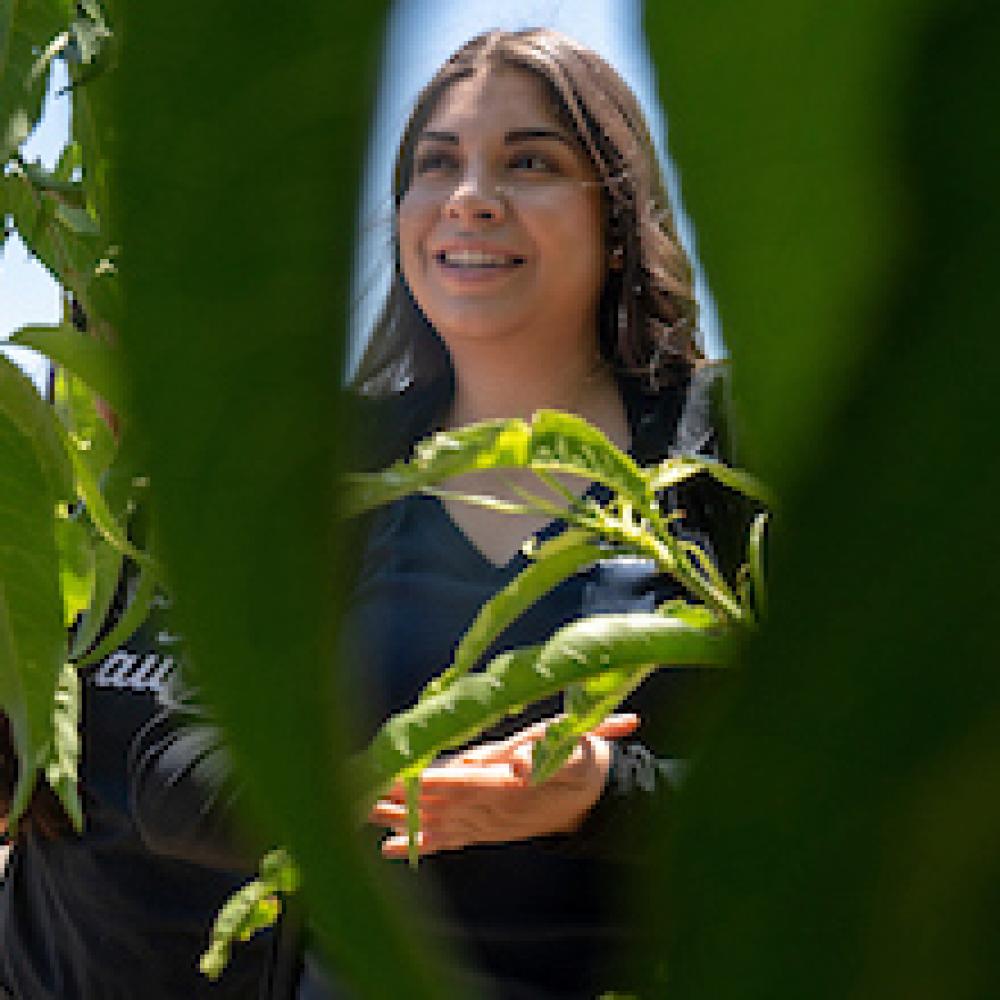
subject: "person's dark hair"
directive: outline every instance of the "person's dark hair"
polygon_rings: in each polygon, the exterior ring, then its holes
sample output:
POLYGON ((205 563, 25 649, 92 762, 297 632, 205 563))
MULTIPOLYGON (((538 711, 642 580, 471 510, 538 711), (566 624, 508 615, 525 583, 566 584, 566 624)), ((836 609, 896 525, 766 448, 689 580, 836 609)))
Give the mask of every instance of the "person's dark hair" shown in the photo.
MULTIPOLYGON (((18 826, 19 836, 29 829, 35 829, 45 837, 53 838, 71 830, 71 823, 51 787, 44 780, 37 780, 30 803, 18 826)), ((9 718, 0 711, 0 831, 5 828, 18 776, 19 770, 9 718)))
MULTIPOLYGON (((697 342, 697 306, 693 293, 691 266, 677 236, 658 159, 638 101, 616 71, 597 54, 553 29, 533 29, 515 32, 496 30, 477 35, 450 57, 421 92, 403 133, 395 166, 393 192, 396 213, 411 182, 416 141, 446 88, 459 80, 500 67, 516 67, 541 77, 560 117, 573 132, 591 160, 602 185, 606 250, 617 254, 622 268, 609 270, 599 304, 599 350, 617 372, 639 375, 651 390, 672 382, 679 369, 685 374, 703 356, 697 342)), ((426 384, 452 372, 445 347, 416 304, 401 274, 395 214, 393 234, 395 265, 391 287, 353 380, 354 388, 367 395, 383 395, 398 391, 410 384, 426 384)))

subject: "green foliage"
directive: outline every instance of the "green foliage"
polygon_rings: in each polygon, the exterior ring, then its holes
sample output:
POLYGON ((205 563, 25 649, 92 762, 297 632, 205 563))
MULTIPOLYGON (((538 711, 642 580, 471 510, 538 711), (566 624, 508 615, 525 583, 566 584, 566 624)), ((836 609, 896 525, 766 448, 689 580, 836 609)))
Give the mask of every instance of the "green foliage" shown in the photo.
POLYGON ((956 618, 942 609, 956 600, 989 609, 1000 597, 990 538, 996 535, 996 371, 1000 370, 1000 287, 994 271, 1000 220, 995 188, 1000 150, 991 121, 1000 84, 1000 7, 990 2, 895 1, 875 4, 646 4, 646 27, 661 74, 672 144, 731 352, 740 431, 753 463, 783 497, 768 553, 768 622, 746 650, 728 710, 714 720, 711 740, 653 831, 676 830, 659 872, 644 871, 634 897, 652 929, 667 898, 674 917, 649 947, 669 970, 665 983, 651 974, 641 995, 742 1000, 855 997, 972 998, 1000 995, 1000 968, 991 930, 998 925, 1000 810, 989 784, 1000 770, 1000 686, 995 625, 989 613, 956 618))
POLYGON ((61 31, 66 25, 68 4, 57 0, 0 0, 0 163, 4 163, 24 140, 39 117, 47 78, 46 70, 49 58, 65 44, 61 31))
POLYGON ((84 336, 70 327, 29 326, 19 329, 9 339, 9 343, 33 348, 73 373, 95 394, 109 404, 120 418, 127 419, 128 409, 125 393, 121 385, 116 352, 107 345, 93 338, 84 336))
MULTIPOLYGON (((105 622, 126 554, 146 569, 144 599, 156 576, 150 556, 130 542, 127 529, 133 491, 121 485, 135 481, 134 450, 118 453, 115 437, 98 412, 98 395, 127 417, 128 409, 110 342, 114 341, 118 292, 106 211, 107 144, 100 146, 95 114, 104 70, 111 66, 112 34, 99 5, 91 0, 76 5, 52 0, 2 0, 0 14, 0 206, 30 250, 85 312, 91 337, 69 327, 26 327, 9 338, 12 344, 35 348, 58 364, 54 407, 42 402, 32 385, 5 359, 0 359, 0 682, 0 709, 11 719, 20 777, 8 821, 14 831, 40 773, 48 779, 78 829, 82 821, 77 781, 79 695, 76 669, 105 622), (67 146, 53 171, 25 161, 18 148, 38 119, 50 64, 56 57, 69 61, 76 140, 67 146), (72 650, 67 649, 67 627, 77 624, 72 650)), ((134 629, 146 612, 135 602, 114 635, 121 641, 123 628, 134 629)))
MULTIPOLYGON (((523 490, 520 510, 555 514, 571 526, 542 545, 528 545, 529 565, 483 606, 459 643, 451 663, 424 688, 414 705, 387 720, 352 768, 360 814, 365 815, 377 797, 401 782, 407 809, 408 854, 411 867, 418 865, 419 775, 441 754, 474 740, 492 726, 555 694, 564 696, 565 712, 533 747, 533 781, 542 782, 562 768, 582 736, 614 711, 652 671, 668 666, 721 666, 728 660, 732 631, 756 622, 748 602, 728 615, 728 603, 735 600, 723 579, 701 550, 674 534, 679 511, 662 517, 650 481, 662 482, 669 469, 675 469, 673 483, 703 472, 732 483, 757 484, 739 472, 686 457, 645 471, 598 430, 577 417, 543 410, 529 423, 519 420, 485 422, 416 443, 412 457, 376 474, 350 476, 344 508, 353 514, 419 489, 438 493, 437 484, 448 476, 483 468, 532 467, 542 482, 561 490, 548 473, 591 474, 616 490, 606 508, 563 491, 568 505, 562 509, 523 490), (473 670, 507 626, 562 581, 600 558, 631 552, 654 555, 662 571, 691 586, 692 597, 711 596, 710 607, 673 599, 655 612, 596 616, 565 625, 540 646, 500 653, 480 670, 473 670), (635 510, 647 512, 651 520, 635 519, 635 510)), ((748 578, 760 572, 760 518, 752 530, 751 555, 757 568, 743 567, 748 578)), ((480 504, 491 499, 451 494, 480 504)), ((220 938, 218 948, 228 948, 233 938, 220 938)))
POLYGON ((303 898, 316 944, 359 995, 429 997, 441 992, 433 954, 378 874, 379 860, 359 844, 354 800, 348 793, 350 700, 336 675, 340 566, 351 539, 334 524, 336 478, 353 440, 348 415, 338 408, 359 186, 386 5, 377 3, 330 8, 315 4, 271 6, 241 18, 225 5, 198 8, 197 27, 178 38, 176 9, 156 4, 132 4, 114 81, 115 243, 120 243, 125 310, 118 337, 133 429, 148 466, 157 547, 197 684, 226 729, 236 769, 247 779, 244 805, 265 842, 286 844, 303 870, 303 898))
POLYGON ((71 497, 67 458, 60 447, 52 415, 26 377, 7 360, 0 357, 0 668, 0 708, 9 718, 21 767, 9 818, 12 830, 28 802, 38 767, 43 767, 51 752, 53 737, 53 708, 56 690, 65 655, 65 637, 55 529, 57 509, 71 497))
POLYGON ((298 870, 285 851, 279 849, 270 852, 262 859, 257 878, 249 882, 228 900, 218 915, 211 930, 209 946, 200 962, 200 969, 208 978, 215 980, 221 975, 227 964, 231 947, 234 942, 245 942, 260 930, 275 923, 281 911, 280 896, 297 891, 299 884, 298 870))
POLYGON ((538 701, 563 691, 567 685, 594 677, 617 676, 619 671, 646 675, 658 665, 724 665, 730 647, 716 629, 697 628, 680 619, 650 612, 622 615, 603 615, 574 622, 560 629, 542 646, 500 654, 483 669, 456 679, 441 692, 425 695, 411 708, 393 716, 382 725, 365 755, 362 772, 366 802, 398 779, 415 776, 443 752, 474 739, 488 727, 538 701))

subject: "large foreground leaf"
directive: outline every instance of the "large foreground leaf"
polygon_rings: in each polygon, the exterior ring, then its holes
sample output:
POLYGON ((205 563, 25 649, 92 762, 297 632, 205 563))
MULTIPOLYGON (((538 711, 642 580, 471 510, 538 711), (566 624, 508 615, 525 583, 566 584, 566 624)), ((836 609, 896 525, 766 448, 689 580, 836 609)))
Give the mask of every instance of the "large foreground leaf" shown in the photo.
POLYGON ((377 877, 381 858, 360 844, 344 776, 350 715, 337 655, 336 632, 350 532, 338 534, 334 483, 352 442, 348 417, 338 411, 360 174, 385 5, 360 5, 295 4, 256 9, 252 18, 221 4, 199 7, 196 30, 179 27, 177 8, 153 4, 131 5, 115 83, 118 112, 118 199, 126 309, 120 340, 136 428, 148 448, 148 472, 155 494, 158 549, 197 680, 231 735, 232 756, 247 778, 247 801, 265 841, 286 844, 303 871, 303 893, 317 939, 337 974, 362 995, 428 997, 443 989, 424 958, 420 929, 377 877))
POLYGON ((996 129, 985 128, 1000 88, 1000 6, 991 2, 893 2, 870 4, 646 5, 648 30, 660 62, 675 151, 727 332, 745 439, 783 500, 769 551, 769 621, 747 654, 743 686, 654 835, 680 824, 669 870, 639 887, 653 915, 668 898, 673 916, 654 949, 666 975, 641 994, 688 1000, 840 1000, 845 997, 971 1000, 1000 994, 1000 964, 992 930, 1000 924, 1000 802, 992 789, 1000 769, 1000 672, 994 611, 1000 599, 994 555, 997 511, 995 372, 1000 371, 1000 290, 994 261, 1000 240, 1000 207, 994 194, 1000 163, 996 129))

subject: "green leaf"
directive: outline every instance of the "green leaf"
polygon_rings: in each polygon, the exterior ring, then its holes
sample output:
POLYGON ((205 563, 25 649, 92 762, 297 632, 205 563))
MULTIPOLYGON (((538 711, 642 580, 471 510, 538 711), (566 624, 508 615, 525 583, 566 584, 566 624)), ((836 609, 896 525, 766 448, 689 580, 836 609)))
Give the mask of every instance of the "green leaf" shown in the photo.
POLYGON ((408 775, 403 781, 405 795, 406 817, 406 825, 408 841, 407 852, 410 869, 417 869, 419 861, 420 804, 420 781, 418 775, 408 775))
POLYGON ((273 925, 281 914, 280 895, 296 891, 299 883, 298 868, 286 851, 279 849, 268 853, 261 861, 257 878, 249 882, 226 901, 216 918, 211 929, 209 947, 198 962, 201 972, 212 980, 218 979, 226 967, 233 944, 247 941, 255 934, 273 925))
POLYGON ((65 653, 65 637, 54 524, 63 479, 56 468, 60 463, 46 445, 53 415, 19 371, 13 377, 5 360, 0 366, 0 709, 10 718, 19 765, 19 776, 9 819, 13 828, 26 805, 52 737, 52 704, 65 653))
POLYGON ((613 669, 575 685, 573 697, 564 701, 565 715, 547 727, 544 736, 532 745, 532 763, 531 780, 536 785, 547 780, 565 764, 583 735, 594 728, 610 714, 614 712, 635 688, 656 668, 652 665, 641 665, 637 667, 613 669))
POLYGON ((117 450, 117 442, 113 432, 97 409, 98 396, 87 387, 82 380, 72 375, 63 366, 57 366, 54 383, 54 401, 58 414, 67 428, 78 450, 89 464, 95 476, 100 478, 112 463, 117 450))
MULTIPOLYGON (((158 579, 155 573, 148 565, 141 569, 134 594, 130 603, 116 624, 96 647, 75 662, 79 668, 99 661, 131 637, 147 618, 156 591, 158 579)), ((102 622, 98 622, 95 628, 99 628, 102 622)))
POLYGON ((544 472, 561 472, 600 482, 623 494, 642 510, 653 501, 643 472, 627 454, 618 449, 600 430, 574 415, 551 410, 541 410, 534 415, 530 424, 518 419, 484 421, 461 428, 432 435, 417 444, 411 459, 398 462, 381 472, 346 476, 347 494, 342 510, 345 516, 353 516, 418 490, 434 487, 452 476, 486 469, 529 468, 544 472))
POLYGON ((647 472, 649 487, 653 492, 659 492, 675 486, 699 473, 705 473, 724 485, 741 494, 773 507, 775 503, 775 498, 763 483, 751 474, 708 458, 685 456, 676 456, 665 460, 647 472))
POLYGON ((47 79, 46 74, 36 75, 31 72, 37 60, 36 48, 44 45, 65 26, 66 7, 57 0, 0 0, 0 167, 6 162, 39 117, 47 79), (13 130, 10 125, 15 118, 19 123, 13 130))
POLYGON ((98 483, 96 475, 79 444, 71 439, 68 433, 60 427, 60 433, 73 470, 77 493, 84 502, 87 514, 94 526, 107 542, 142 566, 152 566, 152 560, 148 553, 139 551, 129 540, 126 532, 111 511, 98 483))
POLYGON ((579 416, 554 410, 540 410, 534 416, 531 423, 528 463, 532 468, 576 474, 602 483, 619 493, 640 508, 644 508, 650 498, 645 476, 633 459, 613 444, 604 433, 579 416))
POLYGON ((60 516, 55 520, 55 534, 59 563, 60 586, 63 600, 63 622, 66 627, 71 626, 90 603, 95 581, 95 559, 94 546, 90 533, 78 517, 60 516))
POLYGON ((560 692, 567 687, 611 670, 646 668, 649 664, 675 666, 688 665, 719 666, 727 663, 730 642, 718 631, 693 627, 685 621, 655 613, 635 613, 620 615, 600 615, 574 622, 557 631, 543 646, 520 649, 499 655, 482 671, 466 674, 440 693, 423 698, 413 707, 386 721, 359 762, 364 805, 399 778, 417 774, 440 754, 478 736, 484 729, 536 702, 560 692))
POLYGON ((114 233, 113 207, 110 190, 111 152, 114 142, 114 121, 111 109, 113 97, 114 76, 106 72, 117 63, 117 40, 113 25, 98 6, 88 1, 81 16, 73 21, 71 28, 74 38, 74 48, 79 58, 70 63, 70 73, 74 96, 73 137, 82 149, 82 178, 88 209, 94 213, 105 235, 114 233))
POLYGON ((533 561, 506 586, 481 607, 474 620, 464 634, 447 669, 426 686, 426 694, 437 694, 472 668, 501 633, 532 604, 558 584, 607 553, 583 531, 567 530, 541 545, 533 554, 533 561))
POLYGON ((351 517, 424 488, 434 486, 451 477, 468 472, 496 468, 522 467, 527 461, 530 432, 528 424, 519 420, 486 421, 451 431, 438 433, 418 443, 410 460, 401 461, 378 473, 352 474, 345 477, 348 488, 341 510, 344 516, 351 517))
POLYGON ((75 214, 67 215, 68 206, 64 205, 58 192, 35 189, 21 166, 15 166, 5 178, 7 208, 14 218, 15 227, 30 251, 52 274, 59 283, 73 291, 90 314, 90 288, 98 272, 100 261, 108 253, 105 238, 87 228, 74 224, 79 219, 75 214))
POLYGON ((83 816, 78 787, 78 771, 80 755, 79 723, 80 719, 80 682, 76 667, 67 662, 60 673, 54 700, 53 741, 51 756, 46 766, 46 778, 58 797, 77 832, 81 832, 83 827, 83 816))
POLYGON ((764 544, 769 517, 768 513, 762 512, 755 517, 751 527, 748 546, 748 565, 753 596, 758 614, 761 618, 766 614, 766 588, 764 570, 764 544))
POLYGON ((106 620, 110 611, 125 557, 120 551, 109 545, 104 543, 96 545, 94 560, 94 583, 91 601, 76 631, 69 657, 74 661, 79 661, 93 643, 106 620))
POLYGON ((0 411, 18 431, 32 442, 54 497, 54 503, 70 503, 74 498, 72 471, 63 443, 61 427, 51 407, 42 400, 29 378, 6 357, 0 356, 0 411))
POLYGON ((29 326, 20 328, 10 338, 10 343, 31 348, 43 354, 51 360, 65 367, 84 382, 122 417, 128 414, 126 395, 120 377, 118 354, 116 350, 92 337, 81 333, 69 326, 29 326))

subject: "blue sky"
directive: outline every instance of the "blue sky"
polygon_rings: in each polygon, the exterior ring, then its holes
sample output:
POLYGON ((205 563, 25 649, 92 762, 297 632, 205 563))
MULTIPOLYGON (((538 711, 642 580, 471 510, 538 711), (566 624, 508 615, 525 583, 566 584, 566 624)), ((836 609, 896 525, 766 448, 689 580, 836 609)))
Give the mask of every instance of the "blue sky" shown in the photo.
MULTIPOLYGON (((367 181, 360 208, 352 333, 356 354, 387 287, 392 262, 389 250, 392 159, 398 137, 417 92, 447 55, 476 33, 491 27, 514 29, 542 25, 566 32, 603 55, 632 87, 646 111, 657 148, 667 167, 667 179, 680 233, 696 264, 696 293, 700 301, 707 353, 714 356, 721 352, 715 308, 698 262, 693 229, 683 210, 676 172, 666 158, 666 126, 656 93, 655 79, 641 30, 641 0, 509 0, 502 6, 491 0, 397 0, 388 28, 384 61, 393 71, 383 76, 369 149, 367 181)), ((9 238, 0 257, 0 341, 25 324, 58 324, 61 312, 58 287, 44 268, 30 258, 19 238, 9 238)), ((70 97, 56 95, 66 81, 64 64, 54 62, 43 119, 23 149, 27 159, 39 158, 51 168, 69 135, 70 97)), ((30 351, 5 349, 39 381, 44 377, 45 363, 30 351)))

